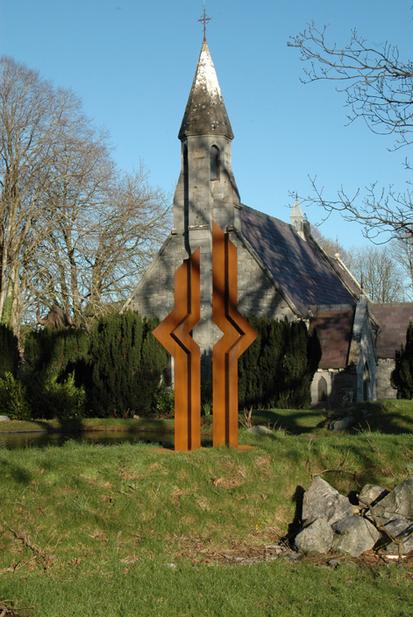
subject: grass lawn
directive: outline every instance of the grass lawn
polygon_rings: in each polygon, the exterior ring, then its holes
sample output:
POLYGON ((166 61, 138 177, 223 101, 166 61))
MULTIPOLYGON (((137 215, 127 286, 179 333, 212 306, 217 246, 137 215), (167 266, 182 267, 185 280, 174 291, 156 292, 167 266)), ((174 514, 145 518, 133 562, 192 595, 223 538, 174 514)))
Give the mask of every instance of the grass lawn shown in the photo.
MULTIPOLYGON (((61 447, 0 451, 0 601, 15 605, 20 614, 35 617, 165 616, 170 617, 246 616, 250 617, 325 616, 353 617, 356 611, 366 617, 413 617, 413 564, 408 560, 400 565, 375 563, 372 557, 363 560, 339 559, 340 565, 335 570, 327 564, 328 559, 307 559, 297 562, 283 558, 265 562, 273 544, 285 535, 295 515, 295 496, 310 483, 313 475, 320 474, 342 492, 359 489, 365 482, 380 483, 390 487, 413 473, 413 434, 386 434, 370 431, 339 435, 317 428, 318 418, 301 411, 292 419, 281 409, 259 417, 270 423, 277 415, 279 430, 269 437, 256 437, 242 430, 241 442, 254 446, 246 450, 206 449, 181 455, 149 444, 105 446, 79 444, 72 441, 61 447), (301 434, 286 433, 287 423, 301 434)), ((413 416, 412 404, 383 413, 405 415, 403 423, 413 416)))
POLYGON ((127 419, 117 418, 83 418, 85 419, 63 420, 56 419, 25 421, 12 420, 8 422, 0 422, 0 434, 8 433, 29 432, 44 432, 42 433, 62 431, 73 432, 116 431, 133 433, 143 431, 151 431, 156 430, 168 432, 173 430, 173 420, 171 419, 131 418, 127 419))

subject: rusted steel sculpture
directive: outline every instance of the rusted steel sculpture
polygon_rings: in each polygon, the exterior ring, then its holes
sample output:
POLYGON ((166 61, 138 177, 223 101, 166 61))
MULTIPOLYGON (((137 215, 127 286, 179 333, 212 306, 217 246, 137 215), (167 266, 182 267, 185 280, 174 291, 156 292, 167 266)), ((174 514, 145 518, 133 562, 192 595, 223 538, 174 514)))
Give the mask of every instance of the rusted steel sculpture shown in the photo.
POLYGON ((212 359, 213 369, 213 445, 216 447, 224 445, 232 447, 238 447, 238 359, 254 341, 257 335, 246 319, 237 310, 237 250, 227 234, 214 222, 212 236, 212 265, 213 281, 212 314, 213 320, 223 333, 222 337, 214 346, 212 359))
MULTIPOLYGON (((217 224, 213 224, 212 237, 212 318, 224 334, 214 347, 212 358, 213 390, 213 446, 225 446, 238 447, 238 360, 256 338, 256 332, 237 310, 237 250, 227 234, 217 224)), ((200 349, 192 337, 192 331, 200 318, 200 250, 198 249, 177 269, 175 277, 175 308, 153 331, 154 336, 174 358, 175 426, 175 451, 186 451, 199 448, 201 444, 200 427, 200 349)))
POLYGON ((154 336, 174 358, 174 387, 175 395, 174 412, 175 416, 174 431, 174 437, 175 451, 186 451, 199 448, 201 444, 200 431, 200 350, 190 333, 200 318, 200 252, 198 248, 177 270, 175 276, 175 306, 173 310, 153 331, 154 336))

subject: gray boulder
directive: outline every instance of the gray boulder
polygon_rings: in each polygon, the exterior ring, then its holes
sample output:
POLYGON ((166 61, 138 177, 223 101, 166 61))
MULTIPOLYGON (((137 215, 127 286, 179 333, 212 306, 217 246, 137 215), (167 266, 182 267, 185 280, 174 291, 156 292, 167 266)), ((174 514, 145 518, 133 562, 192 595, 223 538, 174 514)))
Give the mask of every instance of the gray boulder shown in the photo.
POLYGON ((384 488, 378 485, 370 484, 365 484, 361 490, 358 496, 359 502, 361 505, 369 507, 373 505, 388 494, 388 491, 384 488))
POLYGON ((256 425, 247 429, 248 431, 249 432, 255 435, 262 436, 274 436, 274 432, 269 428, 263 425, 256 425))
POLYGON ((0 415, 0 422, 7 422, 11 421, 10 417, 9 417, 5 415, 0 415))
POLYGON ((304 493, 302 516, 304 524, 307 525, 319 518, 324 518, 330 525, 348 515, 352 515, 352 506, 347 498, 339 494, 330 484, 320 477, 316 476, 305 494, 304 493))
POLYGON ((413 478, 409 478, 397 485, 393 490, 369 510, 375 524, 379 525, 383 525, 387 522, 396 518, 404 517, 409 519, 413 519, 413 478))
POLYGON ((343 431, 348 429, 352 427, 355 422, 355 419, 351 416, 346 416, 339 419, 332 421, 329 426, 330 430, 337 431, 343 431))
POLYGON ((332 528, 325 518, 319 518, 303 529, 295 538, 295 545, 298 550, 303 553, 308 554, 320 553, 321 554, 327 553, 332 547, 334 535, 332 528))
POLYGON ((332 527, 335 533, 333 544, 334 549, 340 552, 344 552, 356 557, 368 550, 372 549, 381 536, 380 532, 367 520, 361 517, 355 516, 348 516, 336 522, 332 527))
POLYGON ((383 525, 382 529, 391 541, 382 549, 386 554, 397 555, 405 555, 413 551, 413 520, 410 520, 403 517, 399 517, 394 519, 383 525))

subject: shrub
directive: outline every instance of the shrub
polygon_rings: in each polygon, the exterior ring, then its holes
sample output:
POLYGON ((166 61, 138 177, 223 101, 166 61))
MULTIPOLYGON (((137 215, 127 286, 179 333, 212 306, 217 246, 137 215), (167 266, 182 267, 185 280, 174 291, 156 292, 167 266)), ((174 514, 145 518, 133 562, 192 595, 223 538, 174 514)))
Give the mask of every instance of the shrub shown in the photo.
POLYGON ((76 371, 77 365, 87 359, 89 343, 88 336, 85 331, 78 329, 63 329, 57 330, 46 328, 45 329, 31 332, 25 337, 24 355, 26 368, 31 371, 42 375, 45 380, 59 379, 64 380, 71 372, 76 371))
POLYGON ((30 402, 33 417, 50 418, 77 418, 85 415, 85 405, 86 395, 83 387, 85 364, 87 358, 89 341, 87 333, 81 330, 68 329, 54 330, 46 328, 43 330, 30 332, 25 338, 25 362, 21 370, 22 379, 26 386, 28 398, 30 402))
POLYGON ((16 376, 19 364, 20 356, 18 348, 18 340, 11 329, 4 324, 0 324, 0 377, 4 377, 7 372, 11 373, 12 375, 16 376))
POLYGON ((393 387, 397 388, 397 397, 404 399, 413 399, 413 322, 410 322, 406 334, 406 344, 400 351, 396 352, 395 359, 395 369, 392 374, 391 379, 393 387))
POLYGON ((304 322, 294 322, 270 320, 262 318, 250 318, 251 323, 257 331, 258 335, 256 340, 241 358, 239 364, 239 403, 241 408, 260 407, 287 407, 304 408, 310 403, 310 387, 313 376, 317 368, 321 355, 320 347, 316 333, 309 334, 304 322))
POLYGON ((161 378, 167 362, 167 355, 151 333, 156 322, 149 320, 144 320, 136 313, 130 311, 123 314, 114 314, 103 317, 95 326, 91 333, 89 355, 89 373, 86 388, 88 405, 93 415, 106 416, 127 416, 136 413, 148 415, 155 412, 157 395, 161 385, 161 378))
POLYGON ((174 393, 173 388, 168 386, 163 382, 157 390, 153 398, 153 402, 152 409, 155 415, 159 417, 170 417, 173 415, 174 407, 174 393))
POLYGON ((25 420, 30 418, 30 407, 27 401, 25 387, 11 372, 6 372, 4 377, 0 377, 0 414, 9 416, 10 418, 20 420, 25 420))
POLYGON ((47 383, 44 389, 44 399, 47 412, 47 416, 42 417, 56 417, 62 420, 77 419, 84 417, 85 413, 85 407, 86 395, 83 387, 76 387, 74 376, 72 373, 61 383, 54 381, 47 383))

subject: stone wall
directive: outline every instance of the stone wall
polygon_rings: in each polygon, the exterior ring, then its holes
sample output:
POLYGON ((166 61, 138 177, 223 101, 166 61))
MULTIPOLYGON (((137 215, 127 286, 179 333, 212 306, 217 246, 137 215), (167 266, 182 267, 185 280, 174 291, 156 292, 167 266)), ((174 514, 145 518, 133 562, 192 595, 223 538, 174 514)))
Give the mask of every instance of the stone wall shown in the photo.
POLYGON ((377 380, 376 390, 378 399, 393 399, 397 398, 397 390, 391 386, 391 374, 395 367, 395 360, 388 358, 379 358, 378 360, 376 376, 377 380))
POLYGON ((326 406, 327 408, 336 406, 341 407, 349 406, 355 402, 355 396, 357 377, 354 367, 349 367, 345 369, 318 369, 314 375, 311 386, 311 405, 315 405, 326 406), (325 386, 325 398, 320 396, 323 392, 325 386))
POLYGON ((332 390, 333 378, 333 372, 326 369, 318 369, 314 375, 311 385, 311 404, 312 406, 324 403, 326 403, 331 395, 332 390))

